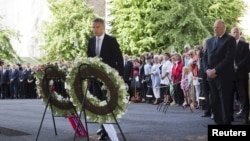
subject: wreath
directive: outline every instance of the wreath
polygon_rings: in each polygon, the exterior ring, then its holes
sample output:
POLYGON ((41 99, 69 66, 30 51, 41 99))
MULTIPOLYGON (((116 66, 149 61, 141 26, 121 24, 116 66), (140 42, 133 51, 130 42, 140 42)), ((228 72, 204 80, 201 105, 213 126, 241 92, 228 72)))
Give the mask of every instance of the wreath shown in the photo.
POLYGON ((52 64, 48 65, 43 65, 43 67, 39 69, 35 75, 36 79, 36 88, 37 92, 41 98, 44 104, 46 104, 48 103, 49 105, 50 108, 52 113, 59 116, 69 116, 76 112, 75 109, 75 107, 68 97, 66 98, 62 96, 62 94, 57 92, 54 83, 55 85, 55 81, 57 81, 63 83, 66 81, 66 74, 65 70, 61 69, 60 70, 58 66, 52 64), (50 101, 49 104, 48 101, 49 99, 49 96, 52 96, 50 97, 50 101))
POLYGON ((127 107, 128 100, 127 97, 127 87, 123 80, 116 70, 107 65, 108 64, 103 63, 101 59, 97 57, 92 58, 78 58, 75 62, 72 67, 69 71, 69 75, 67 77, 66 81, 68 85, 69 89, 70 100, 76 105, 77 111, 81 111, 85 112, 86 116, 89 121, 96 122, 100 124, 107 122, 111 122, 115 121, 114 118, 119 119, 125 114, 127 107), (107 99, 102 101, 93 95, 89 89, 89 81, 92 77, 96 79, 102 83, 101 90, 105 92, 107 99))

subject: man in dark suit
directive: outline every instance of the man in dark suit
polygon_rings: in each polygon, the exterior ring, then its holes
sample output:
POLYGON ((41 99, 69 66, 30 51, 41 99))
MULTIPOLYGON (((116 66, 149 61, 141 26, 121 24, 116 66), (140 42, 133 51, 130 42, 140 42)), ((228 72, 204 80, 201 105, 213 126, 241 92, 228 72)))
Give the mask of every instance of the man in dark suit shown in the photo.
POLYGON ((214 36, 208 39, 206 43, 206 49, 204 55, 204 71, 206 72, 211 93, 211 103, 212 109, 214 116, 214 120, 216 124, 225 125, 230 125, 232 120, 233 113, 232 108, 233 100, 232 102, 233 94, 233 83, 235 79, 234 60, 236 44, 236 40, 231 36, 226 33, 226 26, 223 20, 216 20, 213 27, 214 31, 214 36))
POLYGON ((128 55, 124 55, 124 77, 123 77, 126 84, 127 84, 128 88, 128 92, 130 96, 129 100, 131 100, 132 95, 133 96, 131 87, 131 83, 133 76, 133 64, 132 62, 128 60, 128 55))
POLYGON ((7 64, 5 64, 4 63, 3 68, 0 72, 0 78, 1 76, 0 81, 0 82, 2 97, 0 98, 4 99, 10 97, 8 96, 9 92, 9 85, 10 81, 9 76, 9 70, 7 68, 7 64))
MULTIPOLYGON (((122 53, 120 49, 119 43, 117 42, 116 38, 106 34, 105 31, 105 25, 104 20, 100 18, 97 18, 93 20, 92 26, 93 32, 95 36, 90 39, 88 44, 87 55, 89 57, 93 57, 97 56, 101 58, 103 62, 107 64, 111 67, 117 70, 120 76, 123 77, 124 73, 124 63, 122 53)), ((100 82, 97 82, 94 78, 91 82, 92 92, 94 96, 95 96, 101 100, 106 100, 106 98, 105 94, 101 91, 100 86, 100 82)), ((105 130, 102 125, 102 128, 97 131, 98 134, 100 134, 99 140, 106 140, 107 136, 108 136, 105 130)))
POLYGON ((236 112, 236 117, 241 118, 243 118, 243 122, 246 123, 250 122, 249 121, 248 117, 249 113, 249 105, 248 86, 248 72, 249 48, 248 44, 243 41, 242 42, 239 38, 240 36, 240 32, 239 28, 235 27, 231 29, 231 34, 236 40, 236 50, 235 61, 234 68, 235 66, 236 79, 235 83, 236 89, 238 93, 240 103, 241 107, 240 111, 237 114, 236 112))
POLYGON ((10 82, 10 90, 12 100, 14 97, 15 99, 19 98, 19 66, 15 64, 13 64, 12 68, 9 74, 10 82))
POLYGON ((206 78, 207 78, 206 72, 205 72, 203 67, 204 59, 204 52, 206 49, 206 44, 207 38, 203 40, 203 47, 199 53, 199 57, 200 59, 199 64, 200 62, 200 68, 198 74, 200 78, 203 78, 200 80, 201 86, 201 95, 204 96, 205 99, 204 100, 202 103, 204 111, 203 115, 200 116, 203 117, 210 117, 212 116, 212 112, 210 104, 210 93, 209 86, 208 82, 206 78))

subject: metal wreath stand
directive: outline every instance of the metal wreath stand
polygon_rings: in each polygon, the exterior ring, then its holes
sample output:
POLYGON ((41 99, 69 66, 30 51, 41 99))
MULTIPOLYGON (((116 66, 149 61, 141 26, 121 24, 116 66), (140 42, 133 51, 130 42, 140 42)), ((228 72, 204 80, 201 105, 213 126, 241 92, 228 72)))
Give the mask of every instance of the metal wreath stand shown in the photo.
MULTIPOLYGON (((90 64, 84 64, 84 63, 78 66, 78 72, 75 77, 79 79, 75 79, 74 86, 75 92, 79 101, 81 98, 81 108, 79 116, 78 120, 79 119, 81 119, 82 113, 83 111, 85 121, 85 125, 87 136, 87 140, 89 141, 88 124, 89 123, 98 123, 96 122, 91 122, 87 120, 86 109, 98 115, 103 115, 106 113, 112 113, 112 116, 115 122, 113 123, 103 123, 106 124, 116 124, 118 127, 122 136, 124 141, 126 141, 126 139, 118 122, 113 112, 113 111, 117 105, 117 100, 118 98, 116 94, 112 93, 112 89, 110 92, 110 101, 115 100, 116 100, 116 103, 115 104, 108 101, 107 98, 105 98, 107 105, 103 107, 96 107, 88 101, 87 96, 88 87, 87 86, 83 93, 82 86, 83 85, 81 85, 84 80, 88 80, 91 79, 97 81, 98 81, 96 76, 94 75, 102 72, 95 69, 90 69, 89 71, 86 69, 80 69, 84 66, 87 66, 91 68, 92 67, 88 65, 90 64)), ((103 75, 101 75, 102 79, 104 78, 108 78, 107 76, 103 75)), ((76 136, 76 132, 75 131, 74 139, 75 141, 76 136)), ((105 92, 101 91, 102 95, 105 94, 103 93, 105 92)), ((78 128, 79 124, 77 124, 76 128, 78 128)), ((101 85, 98 85, 99 88, 101 88, 101 85)), ((109 84, 107 85, 112 85, 109 81, 109 84)))
MULTIPOLYGON (((44 75, 42 83, 42 91, 46 91, 44 94, 44 96, 47 97, 47 100, 43 115, 40 124, 36 138, 36 141, 37 141, 39 136, 40 132, 44 119, 48 106, 50 106, 51 110, 51 112, 53 123, 55 135, 57 136, 57 133, 55 121, 55 117, 66 117, 64 116, 55 116, 53 112, 53 106, 56 102, 57 101, 53 101, 52 96, 52 91, 50 87, 48 82, 52 79, 57 78, 58 78, 67 79, 64 77, 62 78, 62 74, 61 74, 55 70, 53 66, 47 66, 44 71, 44 75), (47 91, 47 94, 45 94, 46 93, 47 91)), ((69 103, 68 102, 66 107, 64 107, 66 111, 67 110, 72 109, 79 120, 78 122, 79 124, 80 119, 77 114, 77 112, 72 102, 69 103)))

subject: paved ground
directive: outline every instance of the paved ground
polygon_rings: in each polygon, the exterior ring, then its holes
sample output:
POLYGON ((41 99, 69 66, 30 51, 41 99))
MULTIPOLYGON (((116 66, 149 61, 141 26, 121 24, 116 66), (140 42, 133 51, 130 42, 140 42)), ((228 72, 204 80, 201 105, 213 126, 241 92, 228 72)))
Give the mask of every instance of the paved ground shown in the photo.
MULTIPOLYGON (((157 105, 155 105, 144 103, 129 103, 127 113, 119 120, 119 124, 124 134, 127 141, 207 141, 207 125, 214 123, 210 118, 204 118, 200 117, 203 111, 199 109, 195 109, 192 113, 189 109, 183 109, 182 107, 170 106, 165 114, 161 111, 157 111, 157 105)), ((0 141, 35 141, 38 134, 39 127, 45 107, 40 99, 26 100, 0 100, 0 141)), ((50 110, 47 110, 43 124, 40 133, 38 137, 38 141, 74 141, 74 132, 70 124, 66 118, 62 117, 56 117, 55 120, 57 132, 57 136, 55 135, 53 123, 50 110)), ((97 137, 95 133, 99 126, 97 123, 89 123, 88 126, 90 138, 90 141, 95 141, 97 137)), ((124 141, 116 125, 114 126, 121 141, 124 141)), ((87 141, 88 138, 76 137, 75 141, 87 141)), ((232 124, 240 124, 240 121, 236 121, 232 124)))

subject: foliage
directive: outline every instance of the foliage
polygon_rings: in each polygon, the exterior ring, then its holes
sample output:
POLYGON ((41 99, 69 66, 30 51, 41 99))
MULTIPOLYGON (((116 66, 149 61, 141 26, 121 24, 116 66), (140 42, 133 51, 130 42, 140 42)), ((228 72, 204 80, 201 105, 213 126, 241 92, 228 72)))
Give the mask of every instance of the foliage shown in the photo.
MULTIPOLYGON (((9 29, 6 27, 5 27, 0 23, 0 60, 2 60, 14 62, 19 62, 21 60, 19 56, 18 56, 16 52, 13 48, 11 44, 11 38, 14 37, 14 39, 18 39, 19 35, 18 32, 12 31, 14 30, 9 29)), ((2 17, 0 17, 0 22, 1 22, 2 17)))
POLYGON ((171 46, 175 46, 177 51, 182 51, 184 45, 187 44, 194 45, 201 44, 202 40, 207 37, 213 35, 213 31, 212 27, 215 20, 218 19, 222 19, 227 23, 228 30, 239 22, 237 19, 241 16, 244 11, 244 4, 242 0, 185 0, 187 1, 179 0, 112 0, 109 4, 112 6, 111 13, 112 21, 110 21, 111 28, 111 33, 116 36, 123 52, 130 55, 139 55, 145 52, 158 52, 162 50, 168 50, 171 46))
POLYGON ((49 6, 53 16, 52 21, 47 21, 44 25, 44 30, 42 31, 42 35, 44 39, 44 43, 41 47, 42 50, 44 50, 46 55, 41 60, 48 61, 54 61, 63 59, 66 60, 73 60, 77 56, 86 56, 86 50, 87 42, 91 34, 91 21, 96 16, 93 12, 87 5, 85 0, 48 0, 49 6))

